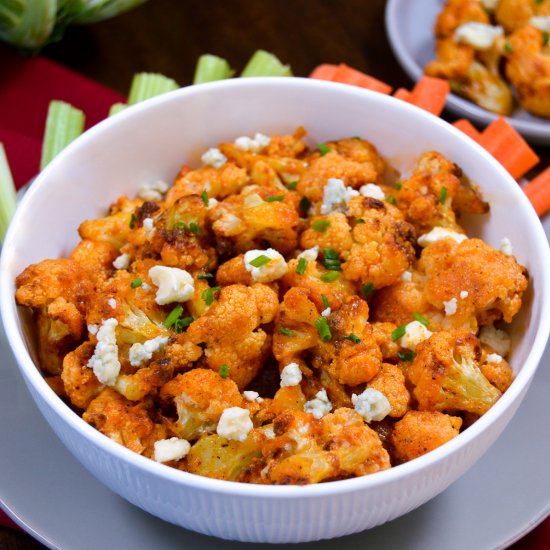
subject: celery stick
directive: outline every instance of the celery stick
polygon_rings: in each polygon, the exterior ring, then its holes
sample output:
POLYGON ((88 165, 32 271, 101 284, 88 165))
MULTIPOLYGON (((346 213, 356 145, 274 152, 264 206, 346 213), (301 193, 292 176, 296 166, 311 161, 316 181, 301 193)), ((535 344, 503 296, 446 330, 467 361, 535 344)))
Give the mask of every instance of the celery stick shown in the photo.
POLYGON ((205 54, 199 57, 194 75, 193 84, 196 84, 226 79, 231 77, 234 73, 229 64, 226 60, 217 56, 209 54, 205 54))
POLYGON ((179 85, 175 81, 160 74, 152 73, 138 73, 134 75, 130 90, 128 101, 128 106, 164 93, 178 89, 179 85))
POLYGON ((282 64, 276 56, 264 50, 257 50, 252 56, 245 67, 240 77, 267 76, 292 76, 292 72, 290 66, 282 64))
POLYGON ((85 117, 84 113, 80 110, 67 103, 60 101, 51 101, 49 105, 42 150, 41 165, 41 170, 62 150, 82 133, 84 129, 85 117))
POLYGON ((128 107, 128 105, 123 103, 114 103, 110 108, 109 113, 109 117, 114 115, 124 110, 128 107))
POLYGON ((13 180, 3 145, 0 142, 0 242, 2 242, 15 209, 16 205, 16 197, 15 188, 13 180))

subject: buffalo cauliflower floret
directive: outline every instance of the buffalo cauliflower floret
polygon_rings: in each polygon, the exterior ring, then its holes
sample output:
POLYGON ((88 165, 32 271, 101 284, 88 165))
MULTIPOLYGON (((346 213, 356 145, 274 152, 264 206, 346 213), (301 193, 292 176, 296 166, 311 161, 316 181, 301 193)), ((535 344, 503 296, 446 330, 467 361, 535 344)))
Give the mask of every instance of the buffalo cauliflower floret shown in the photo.
POLYGON ((245 388, 258 372, 270 351, 271 338, 259 327, 272 321, 278 309, 278 301, 276 293, 265 285, 259 284, 246 288, 242 285, 232 285, 222 289, 218 299, 204 315, 191 324, 187 333, 194 344, 206 343, 204 355, 206 365, 217 372, 223 364, 229 366, 229 375, 241 389, 245 388))
POLYGON ((214 432, 219 419, 226 408, 242 406, 243 400, 234 381, 228 378, 224 379, 218 374, 209 369, 198 368, 178 375, 161 387, 160 398, 165 402, 173 402, 177 410, 178 418, 175 429, 180 437, 189 440, 197 439, 202 434, 214 432))
POLYGON ((406 385, 405 376, 400 368, 394 365, 387 363, 382 363, 379 373, 372 379, 368 382, 367 387, 379 391, 386 397, 389 402, 391 409, 388 416, 398 418, 403 416, 409 408, 410 399, 410 395, 406 385))
POLYGON ((408 461, 423 455, 449 441, 458 435, 462 422, 462 418, 447 415, 437 411, 408 411, 403 418, 394 425, 391 437, 395 457, 398 463, 408 461))
POLYGON ((408 377, 414 388, 412 392, 418 403, 420 410, 437 411, 462 411, 482 415, 500 398, 501 392, 488 381, 479 368, 481 353, 478 339, 469 331, 439 331, 416 347, 416 356, 407 372, 408 377))

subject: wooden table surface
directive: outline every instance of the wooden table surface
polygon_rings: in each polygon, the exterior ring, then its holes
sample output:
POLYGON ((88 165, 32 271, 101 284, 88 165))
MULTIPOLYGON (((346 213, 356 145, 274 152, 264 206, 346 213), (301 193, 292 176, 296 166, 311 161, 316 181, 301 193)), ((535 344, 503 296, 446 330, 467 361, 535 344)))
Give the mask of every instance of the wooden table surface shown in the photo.
MULTIPOLYGON (((141 71, 159 72, 174 79, 182 86, 191 83, 197 58, 204 53, 213 53, 226 58, 235 69, 241 70, 255 49, 264 48, 291 65, 295 76, 306 76, 317 64, 343 62, 398 87, 412 85, 392 54, 384 28, 385 0, 263 0, 257 3, 246 0, 215 1, 193 0, 150 0, 146 4, 122 16, 89 26, 69 28, 61 42, 46 47, 41 54, 126 95, 134 73, 141 71)), ((44 547, 28 536, 0 528, 0 550, 30 550, 44 547)), ((550 149, 536 148, 546 167, 550 162, 550 149)), ((0 68, 4 50, 0 47, 0 68)))

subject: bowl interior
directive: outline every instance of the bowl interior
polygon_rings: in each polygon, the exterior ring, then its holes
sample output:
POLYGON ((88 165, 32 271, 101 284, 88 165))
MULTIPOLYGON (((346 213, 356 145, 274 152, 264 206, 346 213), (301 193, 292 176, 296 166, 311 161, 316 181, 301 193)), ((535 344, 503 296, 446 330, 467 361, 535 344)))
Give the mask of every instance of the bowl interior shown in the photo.
POLYGON ((109 204, 123 194, 135 195, 140 184, 160 179, 171 182, 183 163, 198 165, 202 152, 220 142, 231 141, 240 135, 291 133, 299 126, 305 126, 310 144, 343 137, 360 136, 373 142, 386 160, 405 174, 419 154, 428 150, 437 150, 458 164, 473 183, 478 184, 491 206, 490 214, 467 223, 471 235, 478 236, 497 248, 504 237, 511 239, 517 259, 530 271, 531 293, 516 326, 512 367, 529 382, 542 352, 549 329, 549 316, 547 312, 550 260, 546 238, 536 215, 517 185, 497 162, 472 141, 440 119, 393 98, 344 85, 300 79, 259 78, 238 80, 189 87, 135 106, 94 127, 71 145, 43 171, 22 201, 15 216, 4 245, 0 285, 2 314, 8 337, 26 378, 41 392, 51 393, 51 399, 57 399, 42 379, 28 355, 36 358, 29 316, 17 308, 13 299, 15 277, 28 265, 44 259, 66 256, 78 241, 77 228, 81 221, 104 215, 109 204))

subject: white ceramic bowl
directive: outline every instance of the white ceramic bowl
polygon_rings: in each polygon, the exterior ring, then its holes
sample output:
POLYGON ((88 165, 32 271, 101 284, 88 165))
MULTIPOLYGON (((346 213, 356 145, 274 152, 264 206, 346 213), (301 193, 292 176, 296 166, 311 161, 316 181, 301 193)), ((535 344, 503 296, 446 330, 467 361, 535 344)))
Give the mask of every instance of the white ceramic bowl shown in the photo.
POLYGON ((237 79, 186 88, 135 106, 89 130, 45 169, 22 200, 6 238, 2 256, 0 285, 2 318, 12 348, 27 385, 40 410, 67 448, 102 482, 134 504, 166 520, 199 532, 242 541, 296 542, 335 537, 360 531, 400 516, 434 497, 473 465, 501 433, 524 397, 543 351, 550 328, 550 257, 547 241, 539 221, 519 187, 490 155, 444 121, 396 99, 345 85, 294 78, 237 79), (374 142, 385 159, 405 170, 421 152, 434 148, 455 161, 474 182, 479 184, 491 206, 491 213, 470 226, 471 232, 497 247, 504 236, 510 238, 519 261, 529 269, 531 284, 523 312, 516 321, 512 363, 516 376, 512 386, 485 416, 450 442, 416 460, 370 476, 310 486, 257 486, 215 480, 185 473, 147 459, 119 445, 92 428, 60 400, 46 384, 35 365, 36 355, 28 313, 17 308, 13 299, 15 277, 30 263, 66 255, 78 241, 76 230, 81 220, 103 215, 108 204, 124 193, 134 195, 140 182, 157 178, 171 180, 183 162, 195 163, 206 148, 244 134, 292 132, 299 124, 307 129, 312 144, 335 138, 359 135, 374 142))

